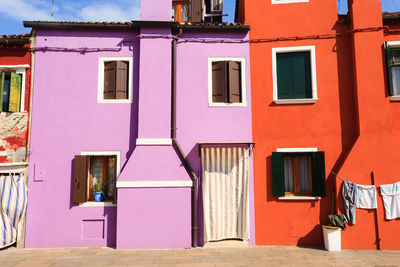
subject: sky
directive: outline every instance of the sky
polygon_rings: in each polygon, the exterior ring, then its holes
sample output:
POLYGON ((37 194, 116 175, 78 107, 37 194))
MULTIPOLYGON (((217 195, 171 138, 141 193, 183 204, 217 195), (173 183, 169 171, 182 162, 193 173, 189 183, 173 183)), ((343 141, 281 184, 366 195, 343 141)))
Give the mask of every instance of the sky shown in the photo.
MULTIPOLYGON (((54 0, 54 16, 53 20, 60 21, 127 21, 140 19, 140 0, 54 0)), ((0 0, 0 35, 5 34, 14 34, 29 33, 31 29, 22 27, 22 20, 51 20, 52 0, 0 0)), ((235 6, 235 0, 224 0, 223 13, 230 16, 224 17, 224 21, 233 23, 235 6)), ((396 12, 400 11, 400 0, 381 0, 383 11, 392 12, 396 12)), ((347 0, 336 0, 338 4, 338 10, 341 15, 347 13, 347 0)), ((150 0, 142 0, 145 1, 152 1, 150 0)))

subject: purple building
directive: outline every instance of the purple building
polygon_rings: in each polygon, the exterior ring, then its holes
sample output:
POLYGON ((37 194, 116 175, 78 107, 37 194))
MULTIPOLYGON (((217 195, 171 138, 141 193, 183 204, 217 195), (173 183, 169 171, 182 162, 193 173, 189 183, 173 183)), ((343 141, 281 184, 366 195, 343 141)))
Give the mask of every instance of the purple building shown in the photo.
MULTIPOLYGON (((164 0, 142 1, 141 20, 127 23, 41 22, 23 22, 35 30, 33 99, 30 159, 29 193, 26 228, 26 247, 86 247, 115 246, 119 249, 140 248, 184 248, 227 239, 242 240, 251 244, 255 243, 254 222, 250 76, 248 36, 249 27, 235 24, 206 24, 205 20, 218 22, 218 12, 203 15, 214 6, 193 0, 188 7, 187 19, 192 23, 171 22, 172 3, 164 0)), ((181 15, 185 7, 179 6, 181 15)))

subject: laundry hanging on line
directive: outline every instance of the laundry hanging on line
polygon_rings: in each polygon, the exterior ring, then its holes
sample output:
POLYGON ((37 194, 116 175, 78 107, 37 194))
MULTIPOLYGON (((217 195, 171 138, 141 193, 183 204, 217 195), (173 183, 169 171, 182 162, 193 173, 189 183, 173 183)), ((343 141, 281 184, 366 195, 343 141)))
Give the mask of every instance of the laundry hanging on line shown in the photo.
POLYGON ((400 218, 400 182, 398 182, 391 184, 381 185, 380 188, 383 200, 385 212, 385 217, 387 220, 391 220, 396 218, 400 218))

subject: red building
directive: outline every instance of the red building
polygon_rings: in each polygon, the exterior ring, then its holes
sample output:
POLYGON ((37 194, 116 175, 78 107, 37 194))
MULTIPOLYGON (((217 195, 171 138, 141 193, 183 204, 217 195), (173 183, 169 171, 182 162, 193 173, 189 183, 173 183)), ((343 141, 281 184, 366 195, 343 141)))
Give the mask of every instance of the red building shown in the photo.
POLYGON ((328 214, 345 213, 342 195, 342 179, 358 185, 377 185, 377 209, 356 209, 356 224, 350 224, 342 234, 342 248, 353 249, 400 249, 400 243, 394 236, 400 225, 399 219, 386 219, 384 205, 379 185, 400 182, 400 73, 396 70, 400 64, 400 14, 382 14, 380 0, 349 0, 349 15, 337 15, 336 0, 238 0, 236 20, 251 26, 250 39, 253 133, 253 139, 256 143, 254 156, 256 245, 323 245, 322 224, 328 224, 328 214))
POLYGON ((27 155, 28 123, 29 118, 28 116, 30 103, 31 67, 30 35, 4 35, 0 37, 0 163, 4 166, 8 163, 14 163, 12 165, 26 161, 27 155))

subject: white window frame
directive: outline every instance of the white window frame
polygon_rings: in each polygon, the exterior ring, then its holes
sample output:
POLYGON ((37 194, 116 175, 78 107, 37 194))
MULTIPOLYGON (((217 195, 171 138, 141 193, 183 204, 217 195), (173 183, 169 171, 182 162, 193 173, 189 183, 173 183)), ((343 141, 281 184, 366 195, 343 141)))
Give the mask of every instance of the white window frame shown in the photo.
MULTIPOLYGON (((400 45, 400 41, 388 41, 387 43, 386 41, 387 47, 393 46, 395 46, 399 47, 400 45)), ((390 101, 400 101, 400 95, 395 95, 393 96, 389 96, 390 101)), ((389 75, 389 73, 386 74, 389 75)), ((387 85, 390 86, 390 84, 387 85)), ((387 73, 387 70, 386 71, 387 73)))
POLYGON ((97 103, 132 103, 133 99, 133 57, 124 57, 120 56, 122 57, 99 57, 98 70, 98 86, 97 103), (104 99, 104 66, 105 62, 109 62, 110 61, 127 61, 129 62, 128 85, 128 99, 104 99))
MULTIPOLYGON (((27 65, 0 65, 0 72, 3 71, 15 71, 15 73, 20 74, 22 74, 22 78, 21 83, 22 81, 21 90, 20 112, 24 112, 25 110, 25 104, 26 78, 26 69, 29 68, 30 68, 30 66, 26 64, 27 65)), ((1 103, 0 103, 1 105, 3 104, 1 103)))
MULTIPOLYGON (((120 173, 120 156, 121 152, 119 151, 81 151, 80 155, 85 156, 116 156, 116 178, 115 182, 117 185, 117 181, 120 173)), ((80 208, 81 207, 101 207, 118 206, 110 201, 99 202, 93 201, 87 201, 83 203, 79 203, 80 208)), ((87 188, 89 188, 89 179, 87 179, 87 188)), ((88 178, 89 176, 89 172, 90 170, 88 168, 88 178)))
POLYGON ((208 105, 211 107, 243 107, 247 106, 246 95, 246 73, 245 58, 237 57, 209 57, 208 60, 208 105), (214 103, 212 100, 212 63, 214 62, 218 62, 220 61, 233 61, 240 62, 241 64, 241 91, 242 101, 239 103, 214 103))
POLYGON ((273 81, 273 101, 277 104, 304 104, 313 103, 317 102, 318 98, 317 93, 317 81, 316 64, 315 45, 307 46, 283 47, 278 47, 272 48, 272 59, 273 81), (278 99, 277 68, 277 62, 276 55, 279 53, 289 53, 292 52, 310 52, 311 76, 312 98, 297 99, 278 99))
POLYGON ((309 0, 271 0, 271 4, 281 4, 296 3, 302 3, 309 2, 309 0))
MULTIPOLYGON (((296 148, 277 148, 276 150, 277 152, 288 153, 296 153, 313 152, 317 152, 319 148, 315 147, 301 147, 303 148, 298 147, 296 148)), ((284 196, 277 198, 280 200, 320 200, 321 198, 322 197, 314 196, 284 196)))

